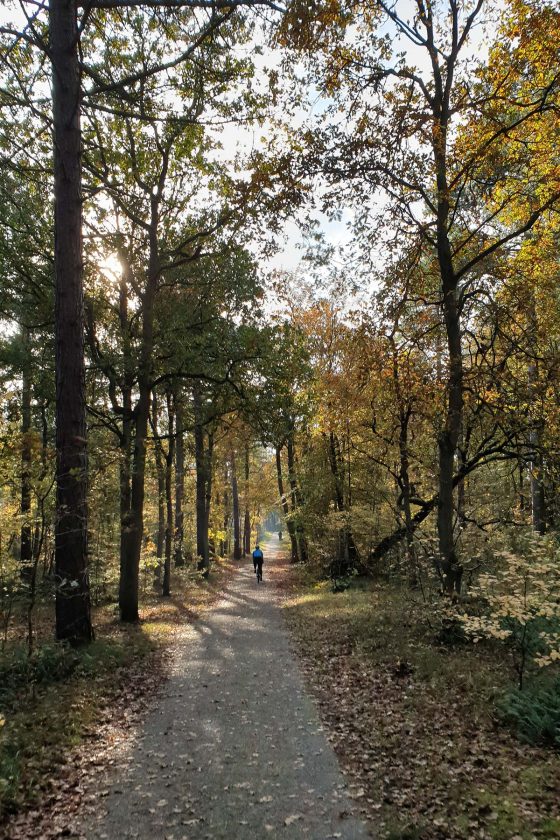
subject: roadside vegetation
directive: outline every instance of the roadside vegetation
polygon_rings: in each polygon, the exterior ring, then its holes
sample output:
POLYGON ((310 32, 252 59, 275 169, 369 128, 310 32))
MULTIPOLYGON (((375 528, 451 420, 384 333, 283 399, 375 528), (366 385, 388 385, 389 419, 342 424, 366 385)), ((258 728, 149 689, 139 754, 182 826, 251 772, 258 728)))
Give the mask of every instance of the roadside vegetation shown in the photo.
POLYGON ((364 813, 378 826, 379 837, 389 840, 470 840, 475 837, 503 840, 560 837, 560 756, 543 719, 554 712, 543 700, 547 691, 555 695, 559 672, 543 674, 533 670, 522 708, 515 690, 515 652, 507 643, 494 640, 471 643, 441 608, 441 596, 431 595, 429 603, 405 584, 356 579, 344 591, 334 592, 330 581, 318 581, 306 570, 291 568, 283 605, 302 657, 307 678, 315 696, 333 744, 349 777, 350 789, 364 813), (531 716, 536 717, 537 697, 541 698, 543 720, 531 731, 527 726, 531 716))
MULTIPOLYGON (((45 812, 47 831, 50 808, 57 806, 57 791, 64 784, 64 796, 80 787, 83 756, 100 752, 107 758, 104 748, 113 739, 122 737, 136 723, 144 708, 166 677, 166 654, 179 628, 209 608, 222 591, 234 567, 227 560, 214 563, 212 581, 206 581, 196 573, 181 573, 181 595, 172 596, 163 606, 156 594, 147 594, 141 603, 141 622, 136 626, 119 624, 112 602, 94 610, 96 638, 88 647, 76 649, 56 642, 51 638, 52 613, 44 607, 37 619, 35 648, 31 651, 21 639, 25 637, 25 624, 14 617, 9 637, 5 639, 0 654, 0 827, 12 813, 27 811, 40 803, 45 812)), ((24 837, 26 826, 24 814, 20 836, 24 837)))

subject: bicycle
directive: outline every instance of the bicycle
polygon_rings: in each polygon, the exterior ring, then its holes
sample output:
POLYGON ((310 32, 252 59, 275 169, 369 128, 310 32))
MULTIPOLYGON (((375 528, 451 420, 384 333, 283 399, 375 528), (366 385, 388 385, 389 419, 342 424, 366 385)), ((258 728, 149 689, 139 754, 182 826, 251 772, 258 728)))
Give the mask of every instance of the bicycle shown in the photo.
POLYGON ((258 564, 255 571, 256 571, 256 575, 257 583, 263 582, 262 581, 262 565, 258 564))

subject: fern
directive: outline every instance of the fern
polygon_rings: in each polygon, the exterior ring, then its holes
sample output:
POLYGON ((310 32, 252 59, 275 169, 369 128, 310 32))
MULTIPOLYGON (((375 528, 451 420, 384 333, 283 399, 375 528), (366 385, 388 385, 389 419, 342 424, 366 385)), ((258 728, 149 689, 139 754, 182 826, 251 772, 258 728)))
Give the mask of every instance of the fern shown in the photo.
POLYGON ((513 729, 519 739, 527 743, 549 746, 560 750, 560 677, 554 683, 528 691, 514 690, 505 695, 498 705, 498 710, 501 720, 508 726, 513 729))

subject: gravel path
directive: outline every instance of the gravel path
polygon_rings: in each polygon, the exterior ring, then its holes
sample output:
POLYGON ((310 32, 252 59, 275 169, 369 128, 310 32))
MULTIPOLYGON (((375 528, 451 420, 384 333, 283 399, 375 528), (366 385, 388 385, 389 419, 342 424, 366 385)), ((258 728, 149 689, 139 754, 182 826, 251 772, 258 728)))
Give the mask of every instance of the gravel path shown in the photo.
MULTIPOLYGON (((208 614, 182 631, 172 674, 127 755, 120 756, 99 790, 98 822, 81 826, 81 835, 92 840, 124 838, 183 840, 259 840, 266 837, 359 840, 370 836, 364 825, 353 817, 337 761, 318 720, 317 713, 304 688, 297 660, 290 646, 289 636, 273 587, 266 582, 266 563, 264 584, 257 586, 251 564, 240 568, 224 597, 208 614)), ((269 563, 272 552, 270 548, 264 552, 269 563)))

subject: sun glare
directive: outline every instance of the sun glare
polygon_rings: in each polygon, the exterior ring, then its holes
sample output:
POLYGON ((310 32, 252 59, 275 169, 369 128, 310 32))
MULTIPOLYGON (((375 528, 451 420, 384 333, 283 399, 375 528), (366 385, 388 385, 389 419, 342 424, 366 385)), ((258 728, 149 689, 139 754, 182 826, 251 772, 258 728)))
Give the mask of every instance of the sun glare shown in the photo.
POLYGON ((116 254, 112 253, 98 264, 99 269, 104 276, 110 280, 115 281, 119 281, 122 275, 122 266, 116 254))

